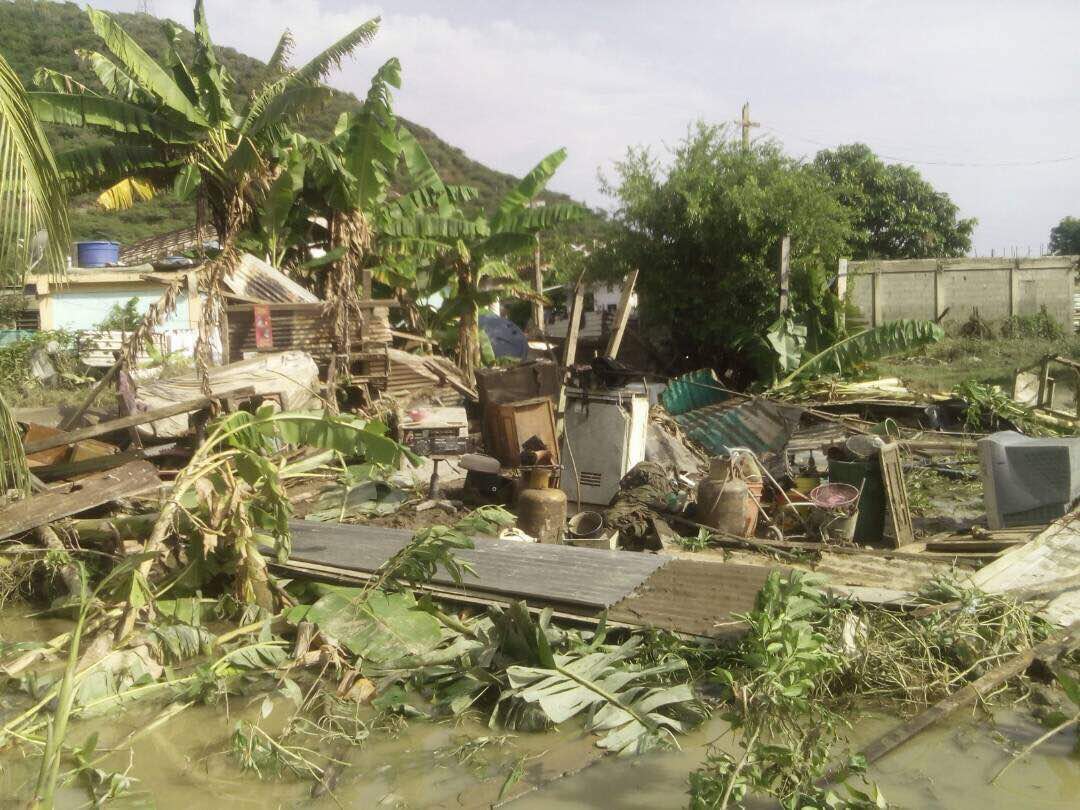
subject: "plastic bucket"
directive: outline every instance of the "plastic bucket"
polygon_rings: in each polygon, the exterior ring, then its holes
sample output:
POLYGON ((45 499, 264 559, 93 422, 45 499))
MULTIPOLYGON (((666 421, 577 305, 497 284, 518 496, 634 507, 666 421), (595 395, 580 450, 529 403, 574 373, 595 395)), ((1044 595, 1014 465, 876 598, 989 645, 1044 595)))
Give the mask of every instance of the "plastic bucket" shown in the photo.
POLYGON ((76 242, 77 266, 87 268, 105 267, 119 264, 120 243, 107 241, 76 242))
POLYGON ((812 503, 818 508, 829 512, 850 514, 856 509, 860 494, 859 489, 854 486, 843 483, 830 483, 820 485, 812 490, 809 496, 812 503))
POLYGON ((587 539, 599 537, 603 533, 604 521, 600 513, 592 511, 582 511, 569 518, 567 535, 573 538, 583 538, 587 539))

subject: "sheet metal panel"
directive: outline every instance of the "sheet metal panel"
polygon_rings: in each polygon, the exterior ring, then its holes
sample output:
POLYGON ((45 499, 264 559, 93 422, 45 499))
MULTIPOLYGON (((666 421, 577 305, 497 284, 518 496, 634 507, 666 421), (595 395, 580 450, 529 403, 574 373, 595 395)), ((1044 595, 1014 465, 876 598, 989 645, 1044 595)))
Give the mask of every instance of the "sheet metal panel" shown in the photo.
MULTIPOLYGON (((477 576, 466 576, 464 591, 526 599, 537 599, 597 609, 606 609, 630 594, 672 558, 664 556, 479 538, 475 549, 459 551, 456 556, 474 568, 477 576)), ((371 573, 409 542, 411 531, 359 525, 346 525, 295 521, 290 524, 293 532, 293 559, 371 573)), ((436 585, 453 585, 453 580, 441 570, 433 580, 436 585)))

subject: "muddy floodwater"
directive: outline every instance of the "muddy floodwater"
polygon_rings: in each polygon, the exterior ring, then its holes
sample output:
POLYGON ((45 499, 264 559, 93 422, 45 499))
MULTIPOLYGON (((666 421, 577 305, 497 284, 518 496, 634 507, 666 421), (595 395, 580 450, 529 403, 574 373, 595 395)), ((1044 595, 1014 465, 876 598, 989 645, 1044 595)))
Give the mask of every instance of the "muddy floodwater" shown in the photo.
MULTIPOLYGON (((724 733, 723 722, 715 719, 680 741, 682 749, 625 759, 598 758, 593 743, 576 729, 504 737, 480 723, 433 723, 419 719, 397 727, 375 729, 364 746, 331 748, 334 756, 350 764, 339 776, 334 796, 311 797, 312 783, 289 775, 262 777, 240 768, 233 752, 232 729, 240 719, 257 722, 271 734, 278 733, 293 705, 279 695, 264 717, 263 696, 230 698, 213 705, 194 705, 109 756, 99 767, 135 778, 128 795, 112 803, 116 807, 155 807, 161 810, 226 807, 480 808, 534 783, 552 779, 545 787, 523 795, 508 805, 518 810, 597 808, 676 808, 686 806, 686 774, 701 762, 707 742, 724 733)), ((998 709, 992 722, 969 712, 912 740, 874 767, 873 775, 893 807, 958 809, 1018 808, 1075 809, 1080 806, 1080 761, 1071 753, 1076 731, 1065 732, 1010 769, 995 786, 987 783, 1011 754, 1043 732, 1023 707, 998 709)), ((100 748, 118 745, 162 715, 162 702, 138 705, 121 714, 74 722, 67 743, 79 746, 97 731, 100 748)), ((22 807, 36 778, 37 760, 11 748, 0 755, 0 807, 22 807)), ((61 622, 28 623, 9 610, 0 615, 0 638, 9 643, 16 638, 47 637, 65 626, 61 622)), ((866 716, 855 724, 853 743, 867 742, 895 721, 886 717, 866 716)), ((88 807, 86 790, 74 783, 59 793, 57 807, 88 807)), ((9 692, 3 694, 0 718, 8 717, 23 703, 9 692)))

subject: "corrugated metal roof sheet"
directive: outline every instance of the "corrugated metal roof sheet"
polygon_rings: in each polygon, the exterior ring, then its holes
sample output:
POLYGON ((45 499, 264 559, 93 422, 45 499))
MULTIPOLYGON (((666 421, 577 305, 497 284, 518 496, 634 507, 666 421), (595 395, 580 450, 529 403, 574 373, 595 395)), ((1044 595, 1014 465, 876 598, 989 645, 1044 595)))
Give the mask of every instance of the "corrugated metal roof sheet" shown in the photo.
POLYGON ((317 303, 320 299, 312 293, 269 264, 250 254, 244 253, 236 267, 224 279, 225 284, 236 294, 244 297, 272 303, 317 303))
POLYGON ((758 454, 778 451, 784 447, 797 427, 803 410, 797 406, 783 405, 766 400, 756 399, 733 407, 728 403, 718 403, 674 416, 675 420, 691 438, 716 455, 722 455, 732 448, 747 448, 758 454))
POLYGON ((728 400, 730 396, 720 389, 720 383, 712 369, 700 369, 671 380, 661 395, 661 402, 666 410, 674 416, 680 415, 696 409, 728 400))

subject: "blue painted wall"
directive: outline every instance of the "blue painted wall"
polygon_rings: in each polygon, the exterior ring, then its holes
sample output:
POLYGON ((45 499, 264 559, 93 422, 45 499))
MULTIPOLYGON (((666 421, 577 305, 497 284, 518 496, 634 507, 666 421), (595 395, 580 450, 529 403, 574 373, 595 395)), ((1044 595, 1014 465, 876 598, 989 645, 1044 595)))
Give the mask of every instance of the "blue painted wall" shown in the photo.
MULTIPOLYGON (((103 290, 87 290, 74 287, 64 288, 54 287, 51 296, 53 303, 53 328, 71 331, 82 330, 94 330, 108 316, 114 305, 124 305, 132 298, 138 299, 138 312, 142 314, 161 297, 164 287, 156 286, 150 290, 145 287, 113 287, 103 290)), ((182 293, 178 298, 174 313, 162 325, 163 329, 190 329, 187 295, 182 293)))

